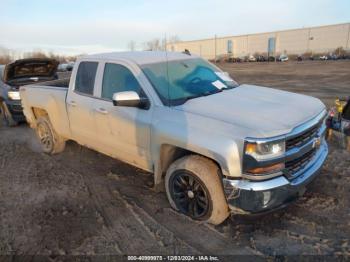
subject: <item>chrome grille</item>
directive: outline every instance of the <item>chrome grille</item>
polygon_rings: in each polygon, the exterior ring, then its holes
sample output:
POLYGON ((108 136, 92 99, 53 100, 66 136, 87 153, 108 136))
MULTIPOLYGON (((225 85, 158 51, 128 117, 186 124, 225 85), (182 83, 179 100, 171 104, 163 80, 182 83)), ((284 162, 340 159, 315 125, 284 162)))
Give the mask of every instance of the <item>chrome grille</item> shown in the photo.
POLYGON ((300 157, 287 162, 286 161, 285 168, 285 174, 289 180, 295 177, 299 171, 304 169, 308 163, 312 160, 316 153, 316 148, 315 148, 310 151, 306 153, 300 157))
POLYGON ((321 123, 318 123, 318 124, 312 127, 298 135, 291 138, 287 139, 286 144, 286 149, 287 151, 295 147, 301 147, 312 139, 317 136, 318 131, 320 128, 321 123))
POLYGON ((9 106, 12 111, 17 112, 22 112, 23 109, 21 105, 11 105, 9 106))

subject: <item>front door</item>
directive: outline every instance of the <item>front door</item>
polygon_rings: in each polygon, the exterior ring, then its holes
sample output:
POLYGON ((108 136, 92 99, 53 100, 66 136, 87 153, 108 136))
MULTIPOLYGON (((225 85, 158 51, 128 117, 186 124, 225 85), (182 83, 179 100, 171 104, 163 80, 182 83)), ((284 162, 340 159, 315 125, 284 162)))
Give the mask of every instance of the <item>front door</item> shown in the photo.
POLYGON ((150 127, 152 115, 152 106, 147 110, 140 109, 135 107, 130 107, 114 106, 112 100, 113 94, 117 92, 130 91, 136 91, 141 97, 146 95, 132 71, 132 69, 125 64, 119 63, 105 63, 101 88, 100 95, 101 99, 94 105, 96 125, 99 139, 106 153, 119 159, 147 170, 151 170, 150 147, 150 127))

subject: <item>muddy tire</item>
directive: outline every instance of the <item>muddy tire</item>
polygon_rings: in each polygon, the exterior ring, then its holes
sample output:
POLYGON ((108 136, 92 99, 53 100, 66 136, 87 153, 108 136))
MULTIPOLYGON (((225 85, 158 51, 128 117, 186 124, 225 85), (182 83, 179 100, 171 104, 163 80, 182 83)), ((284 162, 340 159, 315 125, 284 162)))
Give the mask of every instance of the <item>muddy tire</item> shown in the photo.
POLYGON ((5 102, 3 100, 0 105, 0 126, 4 125, 6 126, 13 127, 19 124, 13 119, 13 118, 5 102))
POLYGON ((65 147, 65 140, 56 133, 53 128, 48 117, 39 117, 37 120, 36 125, 36 129, 35 129, 37 136, 38 137, 43 151, 48 154, 55 154, 59 153, 63 151, 65 147))
POLYGON ((196 220, 206 221, 206 222, 217 225, 223 222, 228 217, 229 213, 228 207, 219 175, 219 168, 215 163, 203 157, 196 155, 191 155, 179 159, 172 164, 167 171, 165 179, 165 185, 167 196, 171 206, 176 210, 187 215, 196 220))

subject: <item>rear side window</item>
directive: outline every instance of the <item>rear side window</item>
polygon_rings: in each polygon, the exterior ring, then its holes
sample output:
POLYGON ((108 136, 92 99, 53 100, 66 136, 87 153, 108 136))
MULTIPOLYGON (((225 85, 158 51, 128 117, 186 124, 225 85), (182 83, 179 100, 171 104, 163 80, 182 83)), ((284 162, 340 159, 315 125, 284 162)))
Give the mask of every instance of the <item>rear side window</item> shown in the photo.
POLYGON ((141 97, 143 94, 141 88, 137 80, 131 71, 125 67, 121 65, 117 64, 111 64, 107 63, 105 66, 103 79, 102 92, 102 98, 104 98, 112 100, 113 94, 117 92, 130 91, 136 91, 141 97))
POLYGON ((81 93, 92 95, 93 95, 94 86, 95 80, 98 64, 97 62, 81 62, 79 65, 78 71, 77 73, 75 86, 75 90, 81 93))

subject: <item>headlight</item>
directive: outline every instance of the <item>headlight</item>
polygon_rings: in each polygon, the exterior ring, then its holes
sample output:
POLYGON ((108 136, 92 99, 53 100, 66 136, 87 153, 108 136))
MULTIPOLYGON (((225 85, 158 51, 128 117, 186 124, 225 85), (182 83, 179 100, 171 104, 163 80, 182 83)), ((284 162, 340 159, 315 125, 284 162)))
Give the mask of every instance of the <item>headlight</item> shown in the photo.
POLYGON ((258 160, 264 160, 271 159, 284 155, 285 151, 285 141, 275 141, 263 142, 257 141, 255 142, 246 142, 245 147, 245 154, 253 157, 258 160))
POLYGON ((20 95, 19 91, 9 91, 8 93, 8 97, 12 100, 20 100, 20 95))
POLYGON ((272 141, 264 141, 257 139, 247 139, 245 142, 243 164, 243 171, 246 177, 250 179, 267 179, 278 176, 282 175, 282 172, 285 167, 284 159, 285 151, 285 141, 281 139, 272 141))

